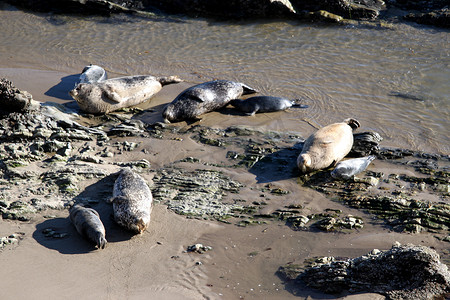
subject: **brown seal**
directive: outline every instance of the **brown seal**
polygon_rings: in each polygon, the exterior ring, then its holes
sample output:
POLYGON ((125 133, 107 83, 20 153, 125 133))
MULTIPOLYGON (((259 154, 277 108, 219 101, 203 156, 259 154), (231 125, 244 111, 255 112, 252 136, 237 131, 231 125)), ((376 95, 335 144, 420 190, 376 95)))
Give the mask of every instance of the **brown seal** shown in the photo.
POLYGON ((302 173, 306 173, 334 166, 349 153, 353 145, 353 131, 361 126, 358 121, 353 119, 346 119, 344 122, 331 124, 320 129, 309 137, 304 143, 302 151, 297 160, 297 165, 302 173))
POLYGON ((107 243, 105 236, 105 229, 103 224, 99 216, 98 212, 91 208, 84 207, 80 205, 74 205, 70 210, 70 219, 81 236, 95 243, 99 249, 104 249, 107 243))

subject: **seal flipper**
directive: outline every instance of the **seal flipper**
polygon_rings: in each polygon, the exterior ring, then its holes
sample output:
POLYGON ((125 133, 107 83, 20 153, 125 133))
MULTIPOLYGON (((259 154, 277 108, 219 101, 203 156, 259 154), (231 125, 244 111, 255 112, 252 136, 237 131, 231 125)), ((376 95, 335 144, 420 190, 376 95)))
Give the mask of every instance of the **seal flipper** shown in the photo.
POLYGON ((124 99, 117 91, 113 86, 107 85, 106 84, 105 89, 107 89, 107 93, 106 90, 103 94, 106 98, 114 102, 119 103, 123 101, 124 99))
POLYGON ((242 83, 240 83, 243 89, 243 95, 257 93, 257 90, 254 89, 250 87, 249 86, 242 83))
POLYGON ((292 107, 304 108, 308 108, 309 106, 310 105, 302 104, 300 103, 304 100, 302 99, 292 99, 291 101, 292 107))

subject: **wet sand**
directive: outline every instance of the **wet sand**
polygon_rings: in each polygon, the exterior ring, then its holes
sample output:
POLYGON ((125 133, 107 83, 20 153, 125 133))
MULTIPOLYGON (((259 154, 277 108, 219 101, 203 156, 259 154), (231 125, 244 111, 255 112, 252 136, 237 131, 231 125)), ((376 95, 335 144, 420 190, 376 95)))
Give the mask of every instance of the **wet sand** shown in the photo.
MULTIPOLYGON (((305 231, 294 231, 280 221, 270 221, 266 224, 254 225, 243 228, 232 224, 190 219, 171 212, 162 204, 156 204, 149 229, 140 236, 132 236, 125 233, 111 220, 111 207, 103 202, 97 208, 107 229, 107 239, 109 243, 105 250, 96 250, 78 235, 68 218, 68 210, 44 211, 37 214, 28 222, 0 220, 0 236, 7 236, 13 233, 21 233, 22 238, 18 244, 6 246, 0 254, 0 264, 4 271, 0 275, 0 299, 47 299, 51 298, 82 299, 307 299, 334 299, 347 295, 326 295, 307 288, 287 285, 275 274, 280 266, 291 262, 302 263, 305 259, 317 256, 357 257, 375 249, 388 250, 395 241, 433 247, 441 254, 447 245, 435 239, 432 234, 402 234, 393 232, 367 214, 330 200, 319 193, 301 186, 294 177, 274 181, 277 186, 291 192, 285 196, 274 196, 266 209, 299 203, 310 213, 321 212, 328 208, 342 210, 344 215, 350 214, 362 217, 365 221, 364 228, 350 233, 332 233, 305 231), (212 250, 202 254, 184 252, 188 246, 196 243, 211 246, 212 250), (69 234, 63 239, 46 238, 42 231, 50 227, 69 234), (56 217, 47 219, 48 214, 56 217)), ((141 143, 138 150, 146 149, 149 154, 138 151, 132 152, 134 157, 122 157, 117 159, 137 160, 145 158, 151 162, 152 168, 158 168, 189 156, 198 157, 207 162, 220 162, 227 150, 205 151, 204 146, 189 139, 178 141, 147 139, 132 137, 125 140, 141 143)), ((71 75, 46 71, 3 68, 0 73, 13 81, 16 87, 30 92, 35 100, 44 101, 68 102, 67 89, 73 84, 71 75)), ((298 128, 286 127, 283 119, 290 112, 280 112, 249 117, 236 115, 228 116, 226 110, 206 115, 200 125, 223 128, 237 123, 267 130, 294 131, 305 137, 315 129, 305 121, 299 121, 298 128)), ((140 107, 153 109, 141 115, 141 119, 151 123, 162 120, 161 115, 162 107, 177 95, 183 89, 193 84, 189 82, 166 87, 150 101, 140 107)), ((259 198, 258 190, 267 183, 258 181, 257 176, 242 168, 224 171, 232 178, 244 183, 246 187, 238 196, 249 201, 259 198)), ((83 183, 82 192, 85 197, 95 198, 100 191, 111 189, 111 182, 104 181, 83 183)), ((347 299, 384 299, 381 295, 373 294, 346 296, 347 299)), ((387 167, 376 160, 369 169, 376 171, 387 167)), ((188 126, 184 121, 176 126, 188 126)), ((195 168, 185 163, 184 168, 195 168)), ((146 176, 147 181, 152 182, 151 176, 146 176)))

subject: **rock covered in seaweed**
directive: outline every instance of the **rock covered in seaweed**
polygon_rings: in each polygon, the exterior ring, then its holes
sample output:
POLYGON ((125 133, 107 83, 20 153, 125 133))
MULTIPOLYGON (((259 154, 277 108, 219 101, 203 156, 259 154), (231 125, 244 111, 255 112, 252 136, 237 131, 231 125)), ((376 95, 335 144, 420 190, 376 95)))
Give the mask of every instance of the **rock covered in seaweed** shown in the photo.
MULTIPOLYGON (((331 259, 324 263, 307 269, 296 278, 302 280, 309 286, 327 293, 338 293, 347 291, 351 293, 368 292, 380 293, 391 299, 430 299, 444 295, 450 292, 450 273, 446 265, 440 262, 440 258, 436 251, 428 247, 411 245, 397 245, 386 251, 373 250, 370 254, 352 259, 344 260, 331 259)), ((278 271, 287 278, 292 278, 291 274, 297 274, 290 268, 282 268, 278 271), (290 273, 284 275, 287 269, 290 273)))

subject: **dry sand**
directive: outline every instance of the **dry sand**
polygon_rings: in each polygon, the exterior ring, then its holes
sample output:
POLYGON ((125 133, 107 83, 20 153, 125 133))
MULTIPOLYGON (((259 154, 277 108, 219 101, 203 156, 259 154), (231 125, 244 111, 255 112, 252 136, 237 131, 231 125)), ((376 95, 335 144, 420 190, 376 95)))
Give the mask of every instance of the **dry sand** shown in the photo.
MULTIPOLYGON (((282 222, 271 221, 266 224, 243 227, 211 221, 196 220, 177 215, 161 204, 155 204, 149 229, 141 235, 133 236, 120 229, 110 218, 111 207, 102 203, 97 207, 107 230, 108 246, 103 250, 97 250, 79 236, 69 220, 67 210, 40 212, 28 222, 0 220, 0 236, 7 236, 17 232, 21 237, 19 243, 5 247, 0 254, 0 299, 307 299, 335 299, 345 295, 326 295, 307 288, 287 285, 275 274, 279 266, 292 262, 301 264, 305 259, 317 256, 357 257, 375 248, 388 250, 395 241, 433 247, 440 253, 445 249, 445 243, 440 242, 430 234, 403 234, 392 232, 381 223, 373 220, 371 216, 328 199, 321 194, 303 187, 293 177, 277 181, 276 185, 291 192, 286 197, 277 195, 267 209, 274 205, 302 204, 308 212, 322 212, 325 208, 341 209, 344 215, 349 214, 364 217, 365 228, 348 233, 333 233, 302 231, 293 231, 282 222), (184 252, 188 246, 196 243, 211 246, 213 249, 202 254, 184 252), (42 231, 50 227, 60 232, 69 234, 63 239, 46 238, 42 231), (56 217, 47 219, 48 214, 56 217)), ((18 88, 29 91, 36 100, 64 102, 69 101, 65 93, 70 85, 70 81, 58 86, 61 79, 72 75, 43 71, 0 68, 0 76, 10 78, 18 88)), ((223 156, 223 149, 213 153, 205 151, 203 146, 191 140, 177 141, 146 140, 132 138, 126 140, 141 142, 140 147, 147 149, 150 154, 146 155, 139 150, 137 156, 128 159, 136 160, 146 157, 154 169, 188 156, 200 157, 205 161, 214 162, 223 156)), ((233 120, 222 113, 207 114, 202 125, 224 127, 238 123, 273 130, 290 130, 310 132, 314 129, 304 121, 297 129, 284 122, 282 116, 288 112, 266 114, 252 118, 238 116, 233 120)), ((144 113, 143 120, 151 122, 159 121, 163 104, 168 102, 190 83, 164 87, 162 92, 141 107, 151 107, 155 111, 144 113)), ((228 175, 250 187, 263 187, 265 183, 258 182, 256 176, 243 169, 237 169, 228 175)), ((94 197, 99 190, 110 188, 111 182, 85 182, 85 196, 94 197)), ((379 295, 375 294, 351 295, 345 299, 384 299, 379 295)), ((245 198, 258 197, 258 193, 247 187, 239 196, 245 198)), ((374 162, 373 171, 384 168, 382 163, 374 162)), ((183 121, 179 126, 187 126, 183 121)))

